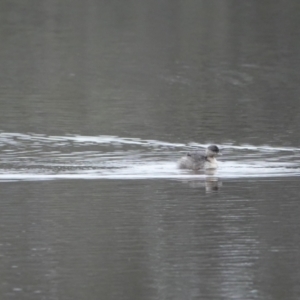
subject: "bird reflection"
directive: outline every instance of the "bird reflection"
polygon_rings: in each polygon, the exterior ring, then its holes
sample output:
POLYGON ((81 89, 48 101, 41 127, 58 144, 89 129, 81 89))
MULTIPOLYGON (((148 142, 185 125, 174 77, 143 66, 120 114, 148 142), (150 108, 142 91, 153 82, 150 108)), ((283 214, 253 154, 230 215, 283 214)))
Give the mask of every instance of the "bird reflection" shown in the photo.
POLYGON ((216 170, 206 170, 204 173, 195 171, 194 174, 204 174, 207 176, 204 178, 187 179, 182 182, 188 183, 187 184, 192 188, 204 188, 207 193, 219 191, 219 190, 222 186, 222 182, 219 178, 215 176, 216 170))

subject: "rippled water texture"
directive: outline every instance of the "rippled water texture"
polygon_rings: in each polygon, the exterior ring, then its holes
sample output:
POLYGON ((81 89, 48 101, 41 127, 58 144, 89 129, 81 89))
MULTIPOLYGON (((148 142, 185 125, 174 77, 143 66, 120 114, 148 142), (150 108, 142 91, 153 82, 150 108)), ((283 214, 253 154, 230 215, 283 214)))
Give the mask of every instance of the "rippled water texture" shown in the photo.
POLYGON ((300 207, 299 203, 300 147, 300 31, 300 2, 296 0, 276 1, 203 0, 195 1, 82 0, 62 1, 49 0, 29 1, 14 1, 2 0, 0 6, 0 300, 293 300, 300 300, 300 207), (176 168, 178 159, 192 149, 204 149, 210 144, 217 144, 222 150, 217 171, 194 172, 176 168))
POLYGON ((0 135, 0 144, 3 148, 0 180, 62 179, 142 179, 165 178, 174 179, 215 177, 220 178, 275 177, 288 176, 299 176, 300 149, 289 147, 276 147, 243 145, 239 146, 233 145, 220 145, 222 155, 218 170, 205 173, 179 170, 175 162, 189 149, 205 149, 208 145, 192 143, 188 145, 172 143, 164 141, 144 140, 137 138, 125 138, 113 136, 49 136, 32 134, 2 133, 0 135))

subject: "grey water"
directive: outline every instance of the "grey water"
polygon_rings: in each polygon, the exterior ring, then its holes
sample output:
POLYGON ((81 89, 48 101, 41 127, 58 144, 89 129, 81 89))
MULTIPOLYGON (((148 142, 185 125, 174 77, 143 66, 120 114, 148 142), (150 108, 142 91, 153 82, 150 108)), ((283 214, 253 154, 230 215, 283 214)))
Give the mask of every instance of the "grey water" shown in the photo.
POLYGON ((0 17, 0 298, 29 300, 120 299, 243 299, 247 300, 300 299, 300 210, 299 206, 300 144, 300 76, 299 3, 295 1, 114 1, 1 1, 0 17), (213 142, 222 150, 218 170, 207 172, 180 171, 176 166, 177 160, 191 149, 203 149, 213 142))

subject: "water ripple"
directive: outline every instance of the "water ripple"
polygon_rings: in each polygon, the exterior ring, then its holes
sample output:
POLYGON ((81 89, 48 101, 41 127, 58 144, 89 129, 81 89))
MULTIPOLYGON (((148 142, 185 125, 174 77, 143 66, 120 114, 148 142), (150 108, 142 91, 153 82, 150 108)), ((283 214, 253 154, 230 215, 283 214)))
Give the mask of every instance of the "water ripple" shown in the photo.
POLYGON ((201 144, 195 143, 185 144, 135 138, 125 138, 114 136, 83 136, 77 135, 55 136, 49 136, 38 134, 28 134, 0 132, 0 145, 2 149, 0 172, 0 180, 39 180, 62 179, 149 179, 153 178, 188 179, 205 178, 212 175, 218 178, 260 178, 290 176, 299 176, 300 154, 300 149, 291 147, 280 147, 224 144, 219 145, 223 153, 219 165, 219 169, 213 174, 193 173, 176 169, 176 161, 185 151, 196 148, 206 148, 208 144, 201 144))

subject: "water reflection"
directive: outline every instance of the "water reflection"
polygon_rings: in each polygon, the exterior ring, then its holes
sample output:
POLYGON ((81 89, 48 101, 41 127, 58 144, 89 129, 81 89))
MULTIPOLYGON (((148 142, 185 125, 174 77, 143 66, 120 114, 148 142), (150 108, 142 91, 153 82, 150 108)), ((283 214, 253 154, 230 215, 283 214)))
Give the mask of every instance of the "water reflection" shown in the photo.
POLYGON ((222 186, 222 181, 219 179, 215 177, 207 177, 203 180, 204 179, 193 180, 195 179, 186 179, 181 182, 188 184, 191 188, 204 188, 206 192, 210 193, 211 192, 215 192, 219 190, 222 186))
POLYGON ((213 169, 202 171, 189 171, 189 173, 196 175, 202 175, 201 177, 197 176, 189 178, 180 181, 188 185, 189 187, 194 188, 203 188, 207 193, 219 191, 219 190, 222 186, 222 182, 221 179, 216 176, 217 172, 216 170, 213 169))

